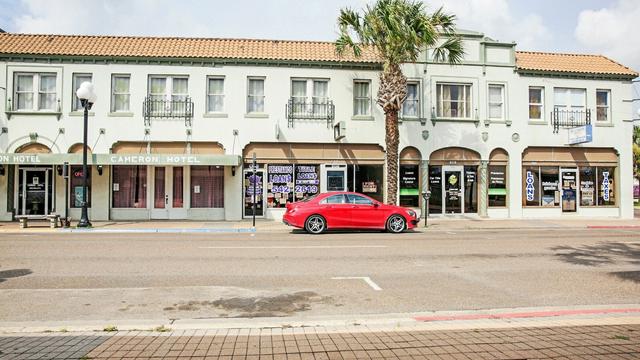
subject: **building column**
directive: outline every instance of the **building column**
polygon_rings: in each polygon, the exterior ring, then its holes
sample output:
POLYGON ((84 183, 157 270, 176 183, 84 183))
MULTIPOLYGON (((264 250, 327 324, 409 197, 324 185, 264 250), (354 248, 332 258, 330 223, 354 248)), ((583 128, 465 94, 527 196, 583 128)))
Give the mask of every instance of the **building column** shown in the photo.
POLYGON ((421 218, 425 219, 426 213, 425 209, 426 202, 422 196, 422 192, 426 191, 428 188, 429 175, 428 168, 429 160, 421 160, 420 165, 420 171, 421 187, 420 185, 421 193, 418 195, 420 196, 421 212, 421 218))
POLYGON ((479 170, 479 205, 478 213, 480 217, 488 217, 487 210, 488 206, 487 202, 488 198, 487 196, 488 180, 488 160, 481 160, 479 170))

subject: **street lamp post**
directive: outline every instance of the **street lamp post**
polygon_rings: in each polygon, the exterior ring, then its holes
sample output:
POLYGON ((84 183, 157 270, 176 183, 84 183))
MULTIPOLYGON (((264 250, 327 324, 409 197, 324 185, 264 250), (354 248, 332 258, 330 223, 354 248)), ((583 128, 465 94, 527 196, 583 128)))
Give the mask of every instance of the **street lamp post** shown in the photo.
POLYGON ((81 102, 81 104, 84 109, 83 149, 83 167, 82 176, 83 182, 81 216, 79 221, 76 227, 91 227, 91 224, 88 218, 87 205, 87 176, 88 172, 87 163, 87 146, 88 118, 88 112, 97 99, 97 97, 95 93, 93 84, 89 82, 83 82, 80 87, 76 92, 77 97, 81 102))

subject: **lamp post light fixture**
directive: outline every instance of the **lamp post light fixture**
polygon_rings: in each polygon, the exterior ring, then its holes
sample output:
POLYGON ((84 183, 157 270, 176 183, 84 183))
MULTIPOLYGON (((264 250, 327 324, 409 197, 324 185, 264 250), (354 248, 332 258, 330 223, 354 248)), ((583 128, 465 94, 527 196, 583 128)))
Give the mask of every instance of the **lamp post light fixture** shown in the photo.
POLYGON ((83 178, 82 192, 81 217, 76 227, 91 227, 91 224, 88 218, 87 205, 87 176, 88 172, 87 165, 87 144, 88 112, 97 99, 97 96, 94 91, 94 85, 90 82, 83 82, 75 93, 81 102, 81 104, 84 109, 83 149, 83 161, 82 180, 83 178))

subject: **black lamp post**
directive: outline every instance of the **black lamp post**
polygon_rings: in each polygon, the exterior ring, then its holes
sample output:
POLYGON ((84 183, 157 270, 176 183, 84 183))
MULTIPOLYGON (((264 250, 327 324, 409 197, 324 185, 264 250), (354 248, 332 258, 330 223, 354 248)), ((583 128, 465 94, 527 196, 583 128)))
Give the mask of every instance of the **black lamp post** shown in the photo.
POLYGON ((77 91, 76 94, 84 110, 83 148, 83 171, 82 173, 83 183, 81 217, 76 227, 91 227, 91 224, 88 218, 87 203, 87 176, 88 172, 87 163, 87 147, 88 113, 97 98, 96 94, 94 92, 93 84, 89 82, 83 82, 77 91))

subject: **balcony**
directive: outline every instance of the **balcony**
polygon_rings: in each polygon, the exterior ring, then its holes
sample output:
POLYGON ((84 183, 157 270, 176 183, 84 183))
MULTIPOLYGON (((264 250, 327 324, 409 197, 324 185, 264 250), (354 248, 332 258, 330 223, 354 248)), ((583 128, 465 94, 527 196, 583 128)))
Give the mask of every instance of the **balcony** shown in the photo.
POLYGON ((567 110, 555 108, 552 114, 551 120, 553 127, 553 132, 558 133, 560 128, 570 128, 582 126, 591 124, 591 113, 590 109, 580 110, 567 110))
POLYGON ((319 120, 326 121, 327 128, 331 128, 335 117, 335 106, 331 100, 324 100, 321 102, 290 98, 286 106, 286 116, 288 120, 288 127, 293 127, 296 120, 319 120))
POLYGON ((192 122, 194 110, 194 104, 190 97, 186 97, 183 99, 170 99, 147 96, 144 101, 143 106, 143 113, 145 124, 145 126, 150 126, 151 119, 183 119, 185 122, 185 126, 190 127, 192 122))

